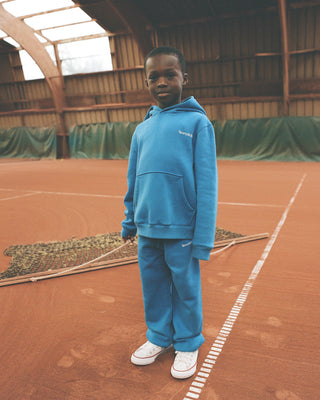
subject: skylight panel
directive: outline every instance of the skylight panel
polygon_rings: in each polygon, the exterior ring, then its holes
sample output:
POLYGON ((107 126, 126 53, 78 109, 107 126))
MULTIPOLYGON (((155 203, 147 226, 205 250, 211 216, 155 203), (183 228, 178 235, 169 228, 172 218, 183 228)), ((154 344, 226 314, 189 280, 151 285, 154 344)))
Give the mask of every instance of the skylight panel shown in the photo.
POLYGON ((46 43, 48 41, 40 35, 36 33, 34 33, 34 34, 38 40, 42 43, 46 43))
POLYGON ((14 40, 13 38, 9 37, 5 37, 3 40, 7 42, 15 47, 19 48, 20 47, 19 43, 14 40))
MULTIPOLYGON (((105 30, 80 8, 76 6, 72 0, 15 0, 4 2, 0 0, 0 4, 9 12, 14 16, 21 19, 32 29, 37 40, 45 45, 45 49, 49 54, 55 65, 59 64, 64 75, 112 70, 112 60, 111 56, 108 36, 105 30), (56 52, 52 44, 57 45, 56 52)), ((44 78, 43 74, 36 63, 20 45, 13 39, 8 37, 6 33, 0 30, 0 39, 4 40, 18 48, 24 74, 26 80, 44 78)))
POLYGON ((58 9, 65 7, 74 6, 73 0, 16 0, 7 3, 3 3, 3 7, 9 12, 16 17, 33 14, 35 13, 48 11, 58 9))
POLYGON ((86 13, 79 8, 74 8, 72 9, 59 11, 27 18, 26 17, 25 22, 31 27, 36 30, 62 26, 65 25, 77 23, 81 22, 90 21, 91 19, 86 13))
POLYGON ((98 34, 105 33, 105 30, 101 27, 95 22, 91 21, 92 22, 87 22, 79 24, 44 30, 42 30, 42 34, 50 40, 55 41, 72 38, 75 38, 84 36, 88 36, 98 34))
POLYGON ((55 55, 54 51, 54 47, 52 45, 48 45, 46 46, 45 47, 45 48, 53 62, 54 62, 55 66, 57 64, 55 55))
POLYGON ((101 71, 112 70, 112 63, 110 51, 109 41, 108 37, 104 37, 100 38, 88 39, 70 43, 63 43, 58 45, 58 49, 62 67, 62 71, 64 75, 68 75, 78 73, 97 72, 101 71))
POLYGON ((95 55, 102 55, 110 52, 109 41, 107 37, 101 37, 103 38, 98 38, 83 40, 75 42, 58 44, 58 48, 61 61, 62 60, 70 58, 83 57, 87 57, 95 55))
POLYGON ((44 76, 42 72, 36 63, 31 57, 25 50, 21 50, 19 53, 22 65, 24 75, 26 80, 28 80, 44 78, 44 76))

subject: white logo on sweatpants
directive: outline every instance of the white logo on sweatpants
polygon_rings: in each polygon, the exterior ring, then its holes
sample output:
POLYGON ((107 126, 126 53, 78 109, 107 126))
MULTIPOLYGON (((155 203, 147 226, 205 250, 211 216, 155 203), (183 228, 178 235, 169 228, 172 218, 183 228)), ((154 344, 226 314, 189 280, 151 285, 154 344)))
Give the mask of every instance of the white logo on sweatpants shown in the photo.
POLYGON ((185 247, 186 247, 192 244, 192 241, 185 243, 180 246, 185 247))

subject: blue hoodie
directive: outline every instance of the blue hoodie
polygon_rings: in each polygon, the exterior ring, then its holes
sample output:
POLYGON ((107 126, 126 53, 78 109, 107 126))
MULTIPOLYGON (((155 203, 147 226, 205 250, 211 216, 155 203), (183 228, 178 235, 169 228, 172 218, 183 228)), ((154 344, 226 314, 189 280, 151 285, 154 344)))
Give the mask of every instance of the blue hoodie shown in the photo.
POLYGON ((126 208, 125 214, 126 218, 122 223, 122 237, 139 235, 151 238, 166 239, 189 239, 192 243, 192 253, 195 258, 208 260, 214 244, 215 229, 217 208, 217 193, 218 185, 215 140, 213 128, 204 110, 194 98, 190 97, 178 104, 164 109, 154 106, 150 108, 143 122, 138 125, 132 138, 127 178, 128 182, 128 190, 124 200, 126 208))

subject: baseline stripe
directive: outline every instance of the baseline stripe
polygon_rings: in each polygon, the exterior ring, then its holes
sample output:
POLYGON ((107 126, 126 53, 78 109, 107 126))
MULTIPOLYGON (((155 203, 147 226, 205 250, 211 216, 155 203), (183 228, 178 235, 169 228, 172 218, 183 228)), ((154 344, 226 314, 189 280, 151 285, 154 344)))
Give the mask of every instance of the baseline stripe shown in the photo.
POLYGON ((218 204, 225 205, 243 206, 247 206, 264 207, 278 207, 283 208, 286 206, 282 205, 265 204, 249 203, 245 203, 227 202, 218 202, 218 204))
MULTIPOLYGON (((73 193, 64 192, 42 191, 36 191, 28 190, 28 192, 33 193, 46 194, 59 195, 80 196, 96 197, 109 198, 119 198, 123 199, 125 195, 111 195, 95 194, 83 193, 79 193, 71 192, 73 193)), ((224 202, 218 202, 218 204, 225 205, 243 206, 262 207, 271 207, 282 208, 286 206, 282 205, 264 204, 246 203, 224 202)), ((0 188, 0 190, 7 191, 17 191, 22 189, 16 189, 0 188)))
MULTIPOLYGON (((116 198, 123 199, 125 195, 113 195, 93 194, 85 193, 65 192, 61 192, 43 191, 25 190, 23 191, 27 191, 32 194, 45 194, 60 195, 73 196, 88 197, 92 197, 111 198, 116 198)), ((0 190, 5 191, 17 191, 20 189, 14 189, 0 188, 0 190)))
POLYGON ((32 193, 29 193, 15 196, 11 197, 5 198, 0 199, 0 201, 10 200, 24 197, 36 195, 38 193, 36 192, 32 193))
POLYGON ((221 354, 224 345, 228 337, 237 318, 234 314, 238 315, 247 298, 250 291, 276 240, 281 229, 285 222, 290 209, 296 198, 303 184, 306 174, 304 174, 300 181, 281 218, 277 226, 265 248, 260 258, 257 262, 235 303, 225 321, 222 328, 218 334, 216 339, 212 345, 211 349, 206 357, 206 359, 200 368, 200 370, 189 388, 189 390, 183 399, 184 400, 199 399, 202 389, 201 390, 195 382, 199 381, 199 377, 203 377, 208 378, 210 373, 214 369, 213 366, 209 369, 207 364, 210 359, 214 359, 216 364, 217 357, 221 354), (222 346, 221 333, 224 337, 222 346), (227 326, 231 329, 225 327, 227 326))

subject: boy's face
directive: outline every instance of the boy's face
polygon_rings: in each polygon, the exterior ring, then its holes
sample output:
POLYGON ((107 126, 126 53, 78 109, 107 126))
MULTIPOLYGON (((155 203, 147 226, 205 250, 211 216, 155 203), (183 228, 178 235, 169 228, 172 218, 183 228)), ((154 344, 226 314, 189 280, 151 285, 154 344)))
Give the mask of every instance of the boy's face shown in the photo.
POLYGON ((187 83, 188 78, 187 73, 183 74, 181 68, 178 58, 174 55, 170 54, 158 54, 147 59, 146 64, 146 83, 150 93, 155 100, 160 108, 165 108, 181 103, 181 98, 183 86, 187 83))

